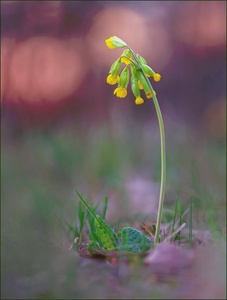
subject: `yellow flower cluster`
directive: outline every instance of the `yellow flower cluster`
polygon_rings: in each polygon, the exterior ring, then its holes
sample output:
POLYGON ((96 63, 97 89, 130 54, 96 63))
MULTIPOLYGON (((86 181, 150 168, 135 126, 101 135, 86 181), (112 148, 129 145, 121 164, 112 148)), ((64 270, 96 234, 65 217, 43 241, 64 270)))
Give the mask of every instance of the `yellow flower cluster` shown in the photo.
POLYGON ((114 95, 120 98, 125 98, 127 95, 127 88, 129 83, 130 75, 131 70, 131 88, 134 95, 136 97, 135 102, 138 105, 143 104, 144 100, 140 94, 140 90, 144 90, 145 94, 148 99, 156 95, 155 91, 151 88, 149 83, 147 77, 153 77, 153 80, 156 82, 160 81, 161 75, 153 71, 147 64, 145 59, 141 56, 135 53, 129 48, 125 42, 116 36, 113 36, 105 41, 107 46, 109 49, 120 48, 127 48, 122 54, 112 65, 110 69, 109 74, 106 79, 107 83, 111 85, 118 84, 118 87, 114 91, 114 95), (125 68, 121 71, 122 64, 125 64, 125 68))

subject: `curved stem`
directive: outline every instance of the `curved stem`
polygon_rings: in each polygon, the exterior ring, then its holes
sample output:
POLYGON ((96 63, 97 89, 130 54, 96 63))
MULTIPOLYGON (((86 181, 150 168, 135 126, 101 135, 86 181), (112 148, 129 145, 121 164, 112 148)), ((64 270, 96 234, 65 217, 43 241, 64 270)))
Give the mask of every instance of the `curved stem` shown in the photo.
POLYGON ((156 97, 154 94, 153 99, 154 103, 158 117, 159 125, 160 129, 161 145, 161 183, 160 187, 159 204, 157 217, 156 226, 155 239, 155 243, 158 243, 159 241, 159 237, 160 227, 162 215, 162 211, 164 200, 165 189, 166 173, 166 163, 165 144, 165 139, 164 126, 161 111, 156 97))
POLYGON ((134 61, 127 57, 128 56, 121 55, 121 58, 128 58, 126 59, 130 60, 131 64, 132 63, 136 68, 137 66, 134 61))
POLYGON ((157 98, 149 80, 148 79, 145 73, 142 68, 142 73, 144 77, 149 85, 151 89, 152 95, 152 97, 156 111, 158 119, 160 131, 161 147, 161 182, 160 187, 159 202, 157 218, 156 225, 155 239, 154 241, 156 245, 159 241, 160 223, 161 225, 162 211, 163 207, 165 190, 166 172, 166 161, 165 142, 165 138, 164 125, 162 115, 157 98))
POLYGON ((166 159, 165 142, 165 138, 164 125, 162 115, 158 101, 152 86, 143 69, 140 62, 137 58, 136 55, 131 48, 127 46, 127 47, 131 52, 135 60, 140 68, 139 71, 141 71, 143 76, 151 90, 153 102, 155 107, 158 119, 160 131, 161 147, 161 182, 160 186, 159 203, 157 216, 156 227, 155 237, 154 241, 156 245, 159 241, 159 235, 161 222, 163 205, 164 201, 165 188, 166 174, 166 159))

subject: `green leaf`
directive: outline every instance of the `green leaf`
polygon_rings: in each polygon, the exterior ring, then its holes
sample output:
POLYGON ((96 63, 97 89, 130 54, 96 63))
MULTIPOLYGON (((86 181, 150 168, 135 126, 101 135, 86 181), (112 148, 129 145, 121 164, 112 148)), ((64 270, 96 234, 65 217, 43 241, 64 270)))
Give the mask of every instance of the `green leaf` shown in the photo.
POLYGON ((109 197, 105 196, 104 201, 104 205, 103 209, 102 218, 105 220, 106 215, 108 206, 108 198, 109 197))
POLYGON ((172 234, 175 230, 175 229, 174 226, 175 228, 175 223, 178 210, 178 204, 180 193, 180 189, 179 189, 175 204, 175 207, 173 219, 172 230, 172 234))
POLYGON ((145 235, 140 231, 132 228, 130 227, 124 227, 121 232, 122 240, 122 250, 124 251, 141 252, 146 251, 153 247, 153 242, 145 235))
POLYGON ((94 219, 93 215, 89 214, 87 219, 89 224, 89 235, 92 241, 92 243, 91 243, 94 248, 98 248, 97 243, 98 241, 99 243, 98 235, 97 237, 95 223, 95 217, 94 219))
POLYGON ((74 236, 74 238, 79 236, 79 232, 76 226, 74 228, 72 225, 65 221, 64 223, 67 225, 69 231, 72 232, 73 232, 74 236))
POLYGON ((83 203, 79 202, 78 207, 78 212, 79 224, 80 224, 79 228, 79 232, 81 233, 86 219, 85 218, 85 213, 83 209, 82 204, 83 203))
POLYGON ((106 223, 104 219, 103 219, 98 215, 96 215, 95 221, 95 225, 97 232, 97 234, 100 240, 106 249, 110 251, 113 250, 117 250, 119 242, 118 238, 116 234, 112 228, 106 223))
MULTIPOLYGON (((118 238, 116 234, 112 228, 105 222, 105 220, 95 213, 98 207, 98 204, 93 208, 89 206, 80 193, 77 192, 77 194, 90 213, 90 215, 88 215, 88 220, 90 228, 89 233, 95 247, 96 247, 98 241, 100 248, 104 248, 107 250, 117 250, 119 242, 118 238)), ((104 216, 106 213, 106 211, 108 203, 108 199, 106 197, 105 201, 104 216)))

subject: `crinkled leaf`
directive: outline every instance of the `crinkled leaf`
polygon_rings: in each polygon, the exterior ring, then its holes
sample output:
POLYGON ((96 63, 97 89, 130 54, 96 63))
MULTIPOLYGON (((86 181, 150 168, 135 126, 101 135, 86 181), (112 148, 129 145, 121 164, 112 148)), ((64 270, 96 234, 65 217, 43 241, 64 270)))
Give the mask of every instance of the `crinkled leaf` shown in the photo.
POLYGON ((123 251, 142 252, 146 251, 153 247, 153 242, 145 235, 140 231, 130 227, 124 227, 121 232, 122 240, 122 249, 123 251))

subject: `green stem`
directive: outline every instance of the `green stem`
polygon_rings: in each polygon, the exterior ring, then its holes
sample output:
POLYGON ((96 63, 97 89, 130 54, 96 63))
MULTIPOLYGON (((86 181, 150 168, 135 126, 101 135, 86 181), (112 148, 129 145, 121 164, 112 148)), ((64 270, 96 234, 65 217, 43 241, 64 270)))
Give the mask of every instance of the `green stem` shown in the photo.
POLYGON ((157 218, 156 225, 155 239, 154 242, 156 245, 159 241, 159 235, 161 222, 163 205, 164 201, 165 188, 166 174, 166 161, 165 142, 165 138, 164 125, 161 111, 159 105, 159 104, 152 86, 143 69, 140 62, 137 58, 135 53, 134 52, 131 48, 127 46, 127 47, 131 52, 135 60, 140 68, 139 69, 142 73, 142 74, 150 88, 151 89, 152 97, 156 111, 158 119, 160 131, 161 147, 161 182, 160 187, 159 202, 157 218))
POLYGON ((165 142, 165 138, 164 125, 162 115, 157 98, 149 80, 148 79, 145 73, 141 67, 141 71, 150 88, 151 88, 152 96, 158 119, 160 131, 161 147, 161 180, 160 189, 159 202, 157 218, 156 225, 155 239, 154 241, 156 245, 159 241, 160 223, 161 225, 162 211, 163 207, 165 190, 166 172, 166 163, 165 142))

